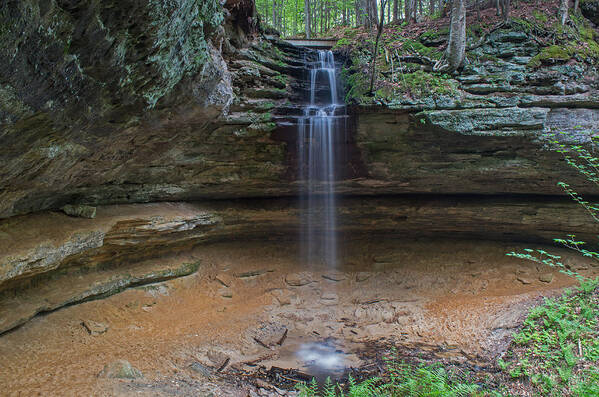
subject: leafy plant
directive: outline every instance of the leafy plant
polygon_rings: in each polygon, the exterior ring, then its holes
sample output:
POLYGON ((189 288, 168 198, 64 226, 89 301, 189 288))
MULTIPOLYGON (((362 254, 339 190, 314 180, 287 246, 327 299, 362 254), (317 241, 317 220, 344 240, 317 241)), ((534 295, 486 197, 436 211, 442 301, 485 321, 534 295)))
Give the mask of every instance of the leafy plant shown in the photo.
MULTIPOLYGON (((508 255, 557 268, 563 273, 576 278, 580 284, 575 290, 566 290, 563 296, 556 299, 547 299, 543 305, 531 309, 520 331, 515 334, 509 358, 498 363, 501 369, 513 378, 529 378, 533 386, 544 395, 599 396, 599 374, 595 366, 599 358, 599 278, 588 278, 571 269, 562 262, 561 256, 552 254, 542 249, 526 249, 521 252, 510 252, 508 255), (594 366, 593 370, 584 370, 590 366, 594 366)), ((581 145, 567 145, 560 134, 549 134, 549 142, 564 156, 566 163, 585 177, 590 183, 599 186, 599 159, 593 156, 591 150, 581 145)), ((573 233, 564 238, 556 238, 554 242, 587 258, 599 261, 599 253, 585 248, 586 242, 579 240, 573 233)), ((557 183, 571 199, 578 204, 590 215, 593 220, 599 223, 599 206, 587 201, 575 190, 565 182, 557 183)))
POLYGON ((371 397, 394 396, 434 396, 463 397, 483 395, 481 387, 466 380, 464 375, 450 371, 440 365, 424 365, 416 366, 404 363, 399 363, 392 360, 387 360, 387 369, 384 380, 378 377, 373 377, 361 382, 357 382, 349 375, 347 391, 338 384, 334 386, 328 378, 325 385, 319 388, 314 378, 310 383, 301 383, 298 387, 301 397, 371 397))

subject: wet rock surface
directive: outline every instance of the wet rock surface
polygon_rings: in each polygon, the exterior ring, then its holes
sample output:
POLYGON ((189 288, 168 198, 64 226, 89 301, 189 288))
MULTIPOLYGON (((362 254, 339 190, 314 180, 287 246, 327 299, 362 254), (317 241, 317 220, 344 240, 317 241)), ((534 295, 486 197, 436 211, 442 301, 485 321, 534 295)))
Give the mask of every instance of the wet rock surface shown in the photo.
POLYGON ((118 360, 106 365, 103 369, 98 376, 101 377, 113 378, 122 379, 131 379, 140 378, 144 375, 137 369, 133 367, 128 361, 124 360, 118 360))
MULTIPOLYGON (((324 264, 312 263, 309 270, 300 269, 296 257, 299 246, 276 243, 217 243, 191 251, 205 265, 197 273, 153 286, 131 289, 105 299, 69 307, 35 319, 0 338, 0 348, 5 366, 0 378, 6 387, 23 391, 36 390, 50 394, 70 392, 77 394, 148 395, 186 395, 211 391, 215 396, 234 396, 255 393, 288 393, 294 383, 281 377, 341 375, 346 367, 362 368, 367 373, 377 366, 376 355, 395 345, 405 355, 433 357, 452 363, 485 366, 504 350, 512 334, 530 306, 539 302, 540 296, 551 296, 575 281, 556 271, 551 285, 539 279, 551 270, 537 267, 506 256, 506 252, 519 249, 519 244, 482 241, 472 243, 455 240, 384 241, 379 238, 352 242, 343 248, 338 271, 346 279, 333 282, 321 276, 331 273, 324 264), (277 263, 274 271, 252 279, 231 278, 229 287, 234 293, 231 299, 223 300, 218 293, 222 285, 215 277, 220 274, 248 272, 266 263, 277 263), (125 358, 131 366, 121 365, 111 373, 142 371, 144 378, 126 379, 98 376, 107 364, 125 358), (111 326, 107 332, 95 337, 80 325, 82 317, 111 326), (300 270, 309 274, 313 282, 302 287, 290 286, 285 280, 300 270), (73 376, 46 380, 27 375, 44 373, 51 368, 61 368, 73 376), (529 275, 531 283, 525 285, 514 279, 517 272, 529 275), (316 356, 329 363, 326 368, 313 365, 316 356), (335 305, 323 305, 323 298, 337 300, 335 305), (365 274, 370 277, 358 283, 356 276, 365 274), (151 294, 160 289, 169 294, 151 294)), ((595 275, 598 269, 589 265, 583 275, 595 275)), ((564 260, 569 264, 571 259, 564 251, 564 260)))
MULTIPOLYGON (((299 209, 294 201, 282 200, 275 204, 269 199, 267 211, 263 201, 250 202, 167 203, 100 207, 95 220, 72 218, 60 213, 48 213, 20 217, 0 225, 0 246, 3 250, 0 283, 0 332, 4 332, 25 322, 37 314, 54 310, 67 305, 108 296, 133 286, 151 283, 192 273, 205 264, 189 253, 194 246, 209 247, 212 243, 242 238, 250 241, 261 239, 285 242, 295 241, 299 228, 299 209)), ((405 233, 413 237, 441 237, 487 239, 511 241, 549 242, 555 236, 572 232, 583 238, 593 238, 595 226, 583 211, 568 200, 535 200, 479 198, 472 200, 457 196, 453 198, 348 198, 339 203, 339 231, 348 241, 375 236, 387 237, 405 233)), ((237 293, 233 287, 237 280, 251 285, 271 276, 278 266, 261 263, 250 269, 222 271, 214 276, 222 299, 234 299, 237 293)), ((317 276, 302 269, 285 275, 285 285, 302 291, 321 281, 333 285, 350 281, 369 282, 371 275, 367 272, 359 272, 353 275, 331 270, 317 276)), ((374 270, 380 270, 396 260, 396 256, 377 253, 374 257, 374 270)), ((337 300, 331 296, 318 297, 325 304, 334 304, 337 300)), ((171 293, 152 290, 153 295, 158 296, 171 293)), ((281 302, 289 302, 289 296, 280 296, 281 302)))

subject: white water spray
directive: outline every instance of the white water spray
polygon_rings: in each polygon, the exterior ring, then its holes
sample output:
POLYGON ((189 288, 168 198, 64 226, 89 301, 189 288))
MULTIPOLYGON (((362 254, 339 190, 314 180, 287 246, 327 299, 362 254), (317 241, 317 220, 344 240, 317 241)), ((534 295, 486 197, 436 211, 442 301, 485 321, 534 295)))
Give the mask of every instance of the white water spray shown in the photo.
POLYGON ((344 104, 339 103, 335 60, 332 51, 319 51, 317 60, 310 63, 310 103, 305 107, 303 116, 299 121, 298 167, 300 180, 303 184, 302 195, 302 230, 303 258, 310 264, 320 261, 331 267, 337 266, 337 218, 335 182, 338 178, 338 155, 346 138, 346 112, 344 104))

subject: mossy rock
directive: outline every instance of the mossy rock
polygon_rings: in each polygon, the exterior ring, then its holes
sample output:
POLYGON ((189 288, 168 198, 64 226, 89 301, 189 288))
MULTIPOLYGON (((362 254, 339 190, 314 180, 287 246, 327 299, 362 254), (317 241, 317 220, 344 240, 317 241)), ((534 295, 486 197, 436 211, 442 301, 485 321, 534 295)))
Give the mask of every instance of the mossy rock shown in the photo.
POLYGON ((565 47, 558 45, 551 45, 551 46, 543 48, 541 52, 532 58, 528 64, 529 67, 533 68, 537 68, 543 65, 551 65, 565 63, 571 59, 572 55, 569 49, 565 47))

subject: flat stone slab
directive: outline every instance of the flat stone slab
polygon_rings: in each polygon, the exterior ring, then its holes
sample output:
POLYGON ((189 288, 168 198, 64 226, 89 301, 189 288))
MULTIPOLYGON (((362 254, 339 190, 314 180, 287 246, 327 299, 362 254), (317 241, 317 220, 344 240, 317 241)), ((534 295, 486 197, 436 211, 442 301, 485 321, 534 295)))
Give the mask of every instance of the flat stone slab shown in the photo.
POLYGON ((285 279, 286 283, 291 286, 303 286, 309 284, 313 282, 312 274, 307 272, 298 272, 300 273, 296 273, 288 274, 285 279))

